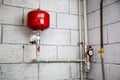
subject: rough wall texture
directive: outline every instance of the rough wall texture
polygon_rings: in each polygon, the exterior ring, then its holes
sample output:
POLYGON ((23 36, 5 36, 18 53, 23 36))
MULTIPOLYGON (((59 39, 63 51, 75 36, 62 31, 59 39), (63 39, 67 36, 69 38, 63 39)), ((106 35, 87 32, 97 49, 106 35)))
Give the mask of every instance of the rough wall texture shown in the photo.
MULTIPOLYGON (((104 11, 103 15, 104 23, 104 40, 105 56, 104 58, 105 62, 105 72, 106 80, 120 80, 120 49, 119 51, 120 47, 120 31, 119 33, 120 29, 120 0, 104 0, 104 11)), ((97 53, 97 51, 99 48, 100 41, 98 40, 100 40, 99 35, 99 28, 100 22, 99 18, 100 14, 99 11, 100 13, 99 6, 100 0, 87 0, 87 5, 88 9, 87 7, 88 13, 88 25, 89 31, 88 29, 89 37, 89 44, 90 44, 94 45, 95 53, 95 57, 94 55, 92 66, 92 70, 90 72, 89 77, 95 80, 102 80, 101 70, 100 57, 99 53, 97 53)))
POLYGON ((77 59, 79 58, 78 39, 78 27, 77 0, 26 0, 0 0, 0 80, 75 80, 79 79, 79 64, 66 63, 54 63, 50 64, 44 63, 30 63, 35 57, 36 56, 35 45, 33 45, 29 44, 29 37, 32 30, 28 29, 26 23, 26 19, 27 13, 31 10, 39 8, 48 11, 50 14, 51 19, 50 28, 42 32, 41 33, 41 58, 57 58, 55 59, 62 58, 70 58, 77 59))
MULTIPOLYGON (((78 41, 78 27, 77 0, 22 0, 0 0, 0 80, 79 80, 79 64, 71 63, 38 63, 28 63, 31 62, 35 57, 35 45, 33 45, 29 44, 29 37, 32 30, 28 29, 26 23, 26 19, 27 13, 31 10, 35 9, 40 8, 49 12, 51 17, 51 19, 50 28, 42 32, 41 33, 41 58, 56 58, 54 59, 63 58, 70 58, 77 59, 79 58, 78 41)), ((104 34, 105 56, 105 68, 106 80, 120 80, 120 58, 119 60, 120 54, 119 48, 120 46, 120 33, 119 35, 120 27, 120 1, 118 0, 104 0, 104 34)), ((87 0, 88 12, 88 22, 89 44, 93 44, 95 51, 95 55, 93 59, 92 68, 89 74, 89 77, 95 80, 102 80, 100 61, 100 57, 97 51, 99 48, 99 14, 99 1, 101 0, 87 0)))

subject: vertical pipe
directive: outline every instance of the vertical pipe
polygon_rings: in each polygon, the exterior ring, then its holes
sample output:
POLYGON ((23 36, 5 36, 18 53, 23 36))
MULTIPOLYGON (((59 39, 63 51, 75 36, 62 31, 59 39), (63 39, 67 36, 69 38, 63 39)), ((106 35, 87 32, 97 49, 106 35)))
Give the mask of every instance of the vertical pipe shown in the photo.
POLYGON ((103 42, 103 0, 101 0, 100 5, 100 37, 101 41, 100 39, 100 45, 102 49, 104 47, 103 42))
POLYGON ((36 33, 37 37, 36 48, 36 60, 39 61, 40 59, 40 31, 39 31, 36 33))
POLYGON ((100 5, 100 45, 101 51, 100 52, 101 58, 101 62, 102 72, 103 80, 105 80, 105 76, 104 65, 104 51, 103 38, 103 0, 101 0, 100 5))
POLYGON ((83 0, 83 4, 84 12, 84 30, 85 38, 84 36, 85 44, 85 53, 87 50, 88 41, 87 36, 88 38, 87 33, 87 18, 86 5, 86 0, 83 0))
MULTIPOLYGON (((82 55, 83 57, 82 52, 82 44, 81 46, 82 38, 82 31, 81 18, 81 7, 80 3, 81 5, 81 0, 78 0, 78 17, 79 15, 78 20, 79 32, 79 43, 80 41, 79 47, 80 57, 81 61, 83 58, 82 55)), ((80 80, 83 80, 83 64, 84 63, 80 62, 80 80)))
MULTIPOLYGON (((86 0, 83 0, 83 8, 84 12, 83 10, 84 14, 84 37, 85 49, 85 54, 87 52, 88 40, 87 25, 87 17, 86 4, 86 0)), ((89 56, 87 55, 86 70, 87 72, 90 68, 89 56)))

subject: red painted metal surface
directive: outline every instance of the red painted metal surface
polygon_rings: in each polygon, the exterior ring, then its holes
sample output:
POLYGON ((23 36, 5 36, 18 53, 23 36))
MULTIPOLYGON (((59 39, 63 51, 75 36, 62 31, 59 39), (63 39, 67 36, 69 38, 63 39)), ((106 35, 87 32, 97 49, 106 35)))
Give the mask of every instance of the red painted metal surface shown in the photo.
POLYGON ((48 28, 50 23, 50 17, 49 13, 46 12, 42 10, 38 9, 39 10, 34 10, 29 12, 27 16, 27 26, 32 29, 35 30, 43 30, 48 28))

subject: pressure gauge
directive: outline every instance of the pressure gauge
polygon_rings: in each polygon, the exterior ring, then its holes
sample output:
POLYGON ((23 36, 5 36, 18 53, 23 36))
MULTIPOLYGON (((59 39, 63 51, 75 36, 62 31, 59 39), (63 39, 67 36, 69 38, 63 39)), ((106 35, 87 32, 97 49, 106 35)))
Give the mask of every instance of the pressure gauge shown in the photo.
POLYGON ((93 50, 90 50, 86 53, 91 57, 92 57, 94 53, 93 50))

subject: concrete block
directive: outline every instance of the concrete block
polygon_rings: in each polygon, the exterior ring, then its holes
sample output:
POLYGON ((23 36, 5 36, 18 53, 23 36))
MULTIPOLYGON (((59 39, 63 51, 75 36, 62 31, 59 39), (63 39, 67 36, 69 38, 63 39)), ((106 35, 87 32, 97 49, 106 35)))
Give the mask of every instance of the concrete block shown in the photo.
POLYGON ((120 42, 120 33, 119 35, 120 27, 120 22, 106 26, 108 27, 108 43, 113 43, 120 42))
MULTIPOLYGON (((92 57, 92 62, 101 62, 100 53, 98 53, 99 48, 100 50, 100 45, 94 45, 96 46, 92 46, 94 50, 94 55, 92 57)), ((106 53, 105 54, 106 56, 106 53)))
POLYGON ((0 79, 5 80, 38 80, 38 64, 2 64, 0 65, 1 69, 0 71, 2 72, 1 77, 0 79))
POLYGON ((22 45, 14 45, 4 44, 0 44, 1 49, 0 47, 0 54, 1 52, 0 57, 0 63, 9 63, 20 62, 24 61, 22 60, 23 58, 23 52, 22 45))
MULTIPOLYGON (((53 58, 51 59, 55 58, 53 59, 57 58, 57 48, 54 46, 45 46, 41 45, 40 58, 41 59, 50 59, 53 58)), ((36 45, 24 45, 24 62, 30 62, 34 59, 36 59, 36 45)))
POLYGON ((91 65, 91 69, 89 73, 88 72, 88 76, 90 79, 97 80, 102 80, 102 73, 101 68, 101 64, 95 63, 97 64, 92 63, 91 65))
POLYGON ((80 65, 75 63, 71 63, 71 67, 72 79, 75 80, 78 78, 80 78, 80 71, 79 73, 80 69, 79 71, 80 67, 80 65))
MULTIPOLYGON (((70 14, 78 14, 78 0, 70 0, 70 14)), ((83 2, 82 0, 80 4, 81 6, 81 12, 82 12, 81 15, 83 15, 83 11, 82 8, 83 10, 83 6, 82 2, 83 2)))
POLYGON ((24 62, 32 62, 34 58, 35 60, 36 58, 36 45, 24 45, 24 62))
MULTIPOLYGON (((92 13, 87 16, 88 18, 88 29, 91 29, 95 27, 95 21, 94 23, 95 19, 95 16, 94 18, 95 14, 96 13, 92 13)), ((97 18, 96 17, 96 19, 97 19, 97 18)))
POLYGON ((87 0, 87 12, 89 13, 98 9, 99 9, 100 1, 101 0, 87 0))
POLYGON ((105 78, 106 80, 110 80, 110 74, 109 76, 110 70, 110 65, 108 64, 104 64, 105 74, 105 78))
MULTIPOLYGON (((89 44, 93 45, 98 44, 100 44, 100 28, 94 28, 96 29, 89 30, 88 33, 89 44)), ((108 28, 104 27, 104 44, 108 43, 107 42, 107 29, 108 28)))
POLYGON ((90 29, 100 26, 100 20, 99 15, 99 11, 97 11, 88 15, 88 25, 89 27, 88 28, 90 29))
POLYGON ((120 56, 118 53, 120 52, 120 49, 119 51, 120 44, 112 44, 110 45, 106 45, 105 48, 105 55, 106 53, 105 58, 106 60, 107 58, 106 62, 111 63, 118 63, 119 65, 120 59, 119 60, 120 56))
POLYGON ((79 47, 69 46, 58 46, 58 58, 62 58, 73 59, 78 59, 79 57, 79 47))
POLYGON ((88 15, 88 29, 92 29, 97 27, 100 26, 100 11, 98 10, 99 11, 95 11, 95 12, 88 15))
POLYGON ((56 45, 70 45, 70 31, 69 30, 55 29, 47 29, 48 30, 44 30, 42 33, 41 31, 41 44, 45 44, 56 45))
POLYGON ((69 0, 63 0, 65 1, 61 0, 60 1, 56 0, 51 0, 53 1, 47 0, 40 0, 40 8, 44 10, 56 12, 68 13, 69 9, 69 0))
POLYGON ((39 0, 18 0, 20 1, 12 0, 4 0, 3 3, 7 5, 15 6, 29 8, 39 8, 39 0))
POLYGON ((29 41, 31 30, 26 27, 19 26, 15 26, 3 25, 3 43, 29 43, 29 41))
POLYGON ((56 13, 52 12, 49 12, 50 16, 50 27, 52 28, 56 28, 56 24, 57 22, 56 19, 57 21, 57 17, 56 13))
MULTIPOLYGON (((55 28, 56 26, 56 13, 52 12, 48 12, 50 15, 50 28, 55 28)), ((27 26, 27 16, 28 12, 29 12, 33 9, 24 9, 24 26, 27 26)))
POLYGON ((120 8, 119 10, 120 6, 120 1, 118 2, 104 8, 104 14, 103 15, 104 19, 103 17, 104 21, 104 24, 108 24, 113 23, 119 21, 120 21, 120 8))
POLYGON ((41 49, 41 53, 40 58, 44 59, 57 58, 57 47, 55 46, 43 46, 42 44, 41 49))
POLYGON ((78 29, 78 16, 74 15, 64 14, 58 14, 57 17, 57 26, 58 28, 69 29, 78 29))
MULTIPOLYGON (((71 45, 79 45, 79 31, 77 30, 71 30, 71 45)), ((80 40, 84 41, 84 31, 81 31, 82 35, 82 39, 80 40)))
POLYGON ((94 19, 95 27, 99 27, 100 25, 100 10, 99 10, 95 12, 94 15, 94 19))
POLYGON ((54 64, 56 63, 51 64, 47 64, 44 63, 40 64, 39 69, 39 80, 58 80, 69 79, 70 75, 70 71, 69 66, 70 68, 69 64, 62 63, 54 64))
MULTIPOLYGON (((73 14, 78 14, 78 0, 70 0, 70 13, 73 14)), ((82 9, 82 8, 81 7, 81 9, 82 9)))
POLYGON ((71 45, 78 45, 78 41, 79 43, 78 39, 79 40, 78 31, 79 30, 71 30, 71 45))
MULTIPOLYGON (((91 69, 88 74, 88 78, 95 80, 102 80, 102 73, 101 64, 97 63, 92 63, 91 65, 91 69)), ((106 74, 105 79, 108 80, 109 80, 109 65, 107 64, 105 64, 105 76, 106 74)))
POLYGON ((110 70, 109 74, 111 75, 109 77, 111 78, 108 80, 120 80, 120 65, 118 65, 110 64, 110 69, 108 70, 110 70))
POLYGON ((21 8, 11 7, 1 5, 0 8, 0 23, 7 24, 21 25, 22 25, 22 17, 23 19, 22 15, 23 11, 21 8), (14 14, 14 15, 13 16, 13 14, 14 14))
POLYGON ((115 3, 116 1, 120 1, 118 0, 105 0, 103 5, 105 6, 108 5, 115 3))
MULTIPOLYGON (((89 13, 96 10, 100 8, 99 5, 100 7, 100 0, 87 0, 87 9, 88 13, 89 13)), ((103 6, 110 5, 111 7, 110 3, 111 4, 115 2, 119 0, 105 0, 103 6)))

